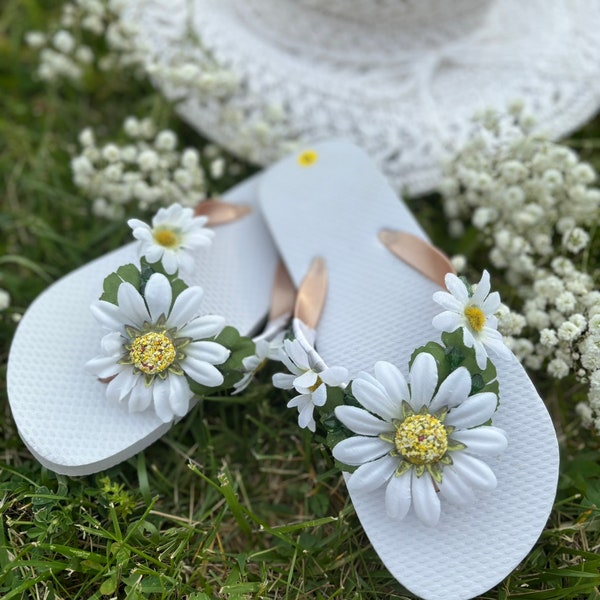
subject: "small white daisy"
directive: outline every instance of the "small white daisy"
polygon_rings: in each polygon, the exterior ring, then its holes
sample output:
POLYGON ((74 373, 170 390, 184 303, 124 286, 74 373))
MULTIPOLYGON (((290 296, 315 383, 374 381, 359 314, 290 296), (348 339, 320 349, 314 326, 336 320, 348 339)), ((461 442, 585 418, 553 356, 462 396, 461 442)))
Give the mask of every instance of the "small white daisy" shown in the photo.
POLYGON ((346 465, 359 467, 349 476, 348 486, 351 491, 369 491, 384 488, 386 512, 391 519, 403 519, 412 507, 419 520, 428 526, 436 526, 441 514, 440 495, 455 505, 465 505, 475 498, 474 490, 492 491, 498 483, 492 469, 475 455, 495 456, 507 447, 507 437, 501 429, 485 425, 497 409, 497 394, 486 392, 470 395, 471 377, 466 367, 459 367, 438 385, 438 367, 433 355, 424 352, 417 355, 410 370, 408 383, 396 366, 386 362, 377 362, 374 368, 374 376, 362 372, 352 383, 352 392, 363 408, 347 405, 336 407, 335 414, 342 424, 357 434, 338 443, 333 449, 333 456, 346 465))
POLYGON ((262 339, 255 340, 255 354, 246 357, 241 361, 244 369, 244 374, 240 380, 234 384, 234 390, 233 394, 239 394, 248 387, 255 375, 265 364, 269 360, 279 360, 281 349, 283 345, 283 332, 272 340, 262 339))
POLYGON ((442 331, 451 332, 463 327, 463 337, 465 346, 475 349, 477 365, 480 369, 484 369, 487 361, 487 347, 500 356, 509 357, 511 353, 503 341, 502 335, 497 330, 498 322, 494 313, 500 308, 501 301, 498 292, 490 292, 490 277, 488 272, 484 271, 479 283, 472 292, 463 281, 455 275, 450 273, 446 275, 445 281, 448 292, 435 292, 432 299, 444 308, 444 312, 434 317, 432 323, 435 328, 442 331))
POLYGON ((291 408, 296 407, 299 413, 298 420, 300 428, 307 428, 313 432, 317 429, 313 414, 315 407, 322 407, 327 401, 327 386, 338 387, 345 385, 348 377, 348 370, 342 367, 327 367, 321 370, 317 370, 309 355, 297 339, 289 340, 284 341, 279 358, 291 373, 278 373, 273 376, 273 385, 278 388, 290 390, 294 389, 300 394, 288 402, 287 406, 291 408))
POLYGON ((140 255, 145 257, 151 264, 161 261, 166 273, 173 274, 178 270, 183 277, 193 269, 194 263, 194 253, 200 248, 210 245, 214 236, 214 232, 204 227, 208 219, 204 216, 194 217, 193 209, 185 208, 178 204, 174 204, 166 208, 160 208, 152 220, 152 227, 137 219, 129 219, 128 224, 133 231, 133 235, 140 243, 140 255))
POLYGON ((217 387, 223 383, 223 374, 213 365, 220 365, 228 359, 231 351, 210 339, 220 333, 225 324, 224 317, 199 314, 203 290, 197 286, 187 288, 174 299, 170 282, 163 274, 155 273, 148 280, 142 295, 131 283, 124 282, 118 288, 116 305, 102 300, 93 304, 91 309, 98 322, 109 331, 101 340, 102 354, 87 363, 86 368, 100 379, 107 381, 106 394, 109 401, 118 402, 126 401, 130 412, 145 411, 151 404, 163 422, 169 422, 176 417, 182 417, 188 412, 190 400, 193 396, 187 378, 207 387, 217 387))

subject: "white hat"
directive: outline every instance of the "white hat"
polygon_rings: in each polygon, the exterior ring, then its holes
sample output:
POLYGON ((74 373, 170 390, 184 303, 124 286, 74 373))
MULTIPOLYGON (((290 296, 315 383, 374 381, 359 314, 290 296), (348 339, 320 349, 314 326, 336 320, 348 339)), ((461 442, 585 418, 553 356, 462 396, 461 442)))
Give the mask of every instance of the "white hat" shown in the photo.
POLYGON ((600 3, 591 0, 335 0, 129 0, 123 17, 138 27, 140 38, 150 51, 152 73, 167 96, 179 100, 178 113, 207 136, 238 155, 264 165, 289 151, 296 142, 307 143, 333 137, 350 139, 365 149, 398 187, 407 186, 413 194, 430 190, 440 182, 441 160, 467 136, 474 112, 491 107, 504 112, 512 101, 522 101, 543 133, 553 138, 569 133, 591 117, 600 108, 600 3))

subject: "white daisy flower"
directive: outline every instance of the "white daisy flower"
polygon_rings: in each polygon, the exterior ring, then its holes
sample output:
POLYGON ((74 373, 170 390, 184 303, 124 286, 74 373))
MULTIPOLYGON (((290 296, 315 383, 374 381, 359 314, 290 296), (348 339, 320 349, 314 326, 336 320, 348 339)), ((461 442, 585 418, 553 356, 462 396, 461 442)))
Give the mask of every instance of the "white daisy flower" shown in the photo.
POLYGON ((317 370, 311 358, 297 339, 284 341, 279 358, 286 366, 291 373, 278 373, 273 376, 273 385, 278 388, 289 390, 294 389, 300 394, 288 402, 287 406, 291 408, 296 407, 299 414, 298 421, 300 428, 307 428, 314 433, 316 429, 316 423, 313 416, 314 407, 322 407, 327 401, 327 386, 342 387, 348 379, 348 370, 342 367, 329 367, 317 370))
POLYGON ((140 243, 140 255, 145 257, 151 264, 161 261, 166 273, 173 274, 178 270, 182 276, 192 271, 194 264, 194 253, 200 248, 210 245, 214 236, 214 232, 204 227, 208 219, 204 216, 194 217, 193 209, 185 208, 178 204, 174 204, 166 208, 160 208, 152 220, 152 227, 137 219, 129 219, 128 224, 133 231, 133 235, 140 243))
POLYGON ((484 369, 487 361, 487 348, 501 356, 510 357, 510 351, 504 343, 502 336, 497 330, 498 322, 494 313, 500 308, 501 301, 498 292, 490 292, 490 274, 485 270, 474 291, 470 290, 464 282, 455 275, 450 273, 446 275, 445 282, 449 293, 440 291, 433 294, 433 300, 446 310, 433 318, 432 325, 440 331, 452 332, 463 327, 463 337, 465 345, 475 350, 477 364, 480 369, 484 369))
POLYGON ((497 408, 497 395, 491 391, 470 395, 472 377, 465 367, 456 368, 438 387, 438 367, 433 356, 422 351, 415 359, 410 370, 408 382, 395 366, 387 362, 378 362, 374 368, 374 376, 362 372, 352 383, 352 392, 363 408, 346 405, 336 407, 335 414, 342 424, 357 434, 338 443, 333 449, 333 456, 346 465, 359 467, 349 476, 348 486, 351 491, 369 491, 384 488, 386 512, 391 519, 403 519, 412 507, 419 520, 428 526, 436 526, 441 514, 440 496, 454 504, 463 505, 473 501, 476 490, 491 491, 496 487, 497 481, 492 469, 475 455, 496 456, 508 446, 504 430, 484 424, 491 418, 497 408))
POLYGON ((220 365, 228 359, 230 351, 222 345, 210 340, 221 332, 225 324, 224 317, 209 315, 200 316, 199 309, 204 290, 197 286, 186 288, 173 300, 171 283, 163 274, 155 273, 148 280, 142 295, 131 283, 124 282, 118 288, 116 305, 102 300, 93 304, 91 309, 98 322, 109 331, 101 341, 102 354, 87 363, 86 368, 102 380, 107 380, 106 395, 109 401, 118 402, 126 401, 130 412, 145 411, 151 404, 164 423, 188 413, 190 400, 193 396, 187 378, 207 387, 217 387, 223 383, 223 374, 213 365, 220 365))
POLYGON ((242 361, 242 365, 244 369, 244 374, 240 380, 233 385, 234 390, 233 395, 238 394, 245 390, 251 382, 256 374, 265 364, 269 360, 279 360, 281 350, 283 346, 283 332, 272 340, 262 339, 255 340, 255 354, 245 357, 242 361))

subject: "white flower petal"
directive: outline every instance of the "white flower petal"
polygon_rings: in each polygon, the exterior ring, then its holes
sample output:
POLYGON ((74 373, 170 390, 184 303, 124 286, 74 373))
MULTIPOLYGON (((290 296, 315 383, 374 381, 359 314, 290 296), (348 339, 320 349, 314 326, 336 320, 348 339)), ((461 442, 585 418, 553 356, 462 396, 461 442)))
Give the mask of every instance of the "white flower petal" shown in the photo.
POLYGON ((169 401, 172 411, 176 416, 181 417, 185 416, 189 409, 190 400, 193 396, 185 377, 170 374, 167 378, 170 388, 169 401))
POLYGON ((497 398, 496 394, 489 392, 484 392, 469 397, 460 405, 450 410, 444 424, 461 429, 465 429, 480 425, 490 419, 496 410, 497 406, 497 398))
POLYGON ((436 329, 440 331, 452 332, 462 326, 462 320, 460 315, 456 313, 448 311, 444 311, 433 318, 432 322, 432 326, 436 329))
POLYGON ((474 342, 473 347, 475 351, 476 357, 476 362, 478 367, 482 370, 486 369, 487 359, 487 352, 483 344, 480 340, 474 338, 474 342))
POLYGON ((206 315, 190 320, 185 326, 178 330, 178 336, 191 338, 194 340, 198 340, 210 338, 217 336, 225 326, 226 322, 224 317, 216 315, 206 315))
POLYGON ((123 366, 116 363, 120 357, 110 356, 99 356, 92 359, 85 364, 85 369, 90 373, 96 376, 97 378, 102 379, 110 378, 123 370, 123 366))
POLYGON ((489 320, 491 316, 499 309, 501 303, 500 294, 496 291, 489 295, 481 305, 481 308, 486 315, 488 315, 487 318, 489 320))
POLYGON ((335 408, 335 416, 342 424, 355 433, 367 436, 376 436, 381 433, 394 431, 394 427, 391 423, 381 420, 365 410, 352 406, 342 405, 335 408))
POLYGON ((307 428, 314 433, 316 429, 316 425, 315 421, 313 417, 313 406, 310 402, 307 403, 299 410, 298 423, 301 428, 307 428))
POLYGON ((461 430, 455 432, 450 436, 455 440, 464 443, 467 447, 466 451, 470 453, 480 454, 490 456, 502 453, 506 448, 508 444, 508 440, 506 434, 502 429, 491 426, 482 426, 475 429, 461 430))
POLYGON ((299 391, 306 393, 310 387, 312 387, 317 381, 318 374, 312 370, 308 370, 301 375, 297 377, 294 383, 294 387, 299 391))
POLYGON ((169 249, 165 249, 163 253, 162 260, 162 265, 164 269, 167 274, 174 274, 178 270, 179 266, 178 258, 177 253, 173 250, 169 249))
POLYGON ((359 376, 352 381, 352 392, 360 404, 369 411, 387 420, 401 417, 401 406, 395 403, 382 391, 380 387, 374 385, 369 381, 361 376, 359 376))
POLYGON ((353 472, 348 480, 348 488, 351 492, 364 490, 369 491, 378 489, 386 483, 392 476, 398 464, 398 459, 387 455, 376 460, 363 464, 353 472))
POLYGON ((448 290, 456 299, 460 301, 463 305, 466 304, 469 298, 468 291, 463 281, 459 279, 456 275, 449 273, 445 275, 445 283, 448 290))
POLYGON ((107 399, 111 402, 119 402, 127 396, 136 382, 137 378, 130 367, 119 372, 114 379, 113 379, 107 384, 106 393, 107 399))
POLYGON ((141 412, 147 409, 151 404, 153 397, 152 385, 150 386, 146 386, 143 377, 138 377, 136 383, 132 389, 128 401, 128 408, 129 412, 141 412))
POLYGON ((444 407, 452 408, 462 403, 468 396, 472 385, 470 373, 465 367, 460 367, 454 371, 441 383, 439 388, 429 407, 429 412, 435 412, 444 407))
POLYGON ((338 443, 333 449, 332 453, 335 458, 341 462, 348 465, 353 466, 359 465, 376 459, 388 453, 392 448, 391 444, 378 438, 358 436, 353 436, 338 443))
POLYGON ((156 323, 161 315, 167 316, 170 310, 172 301, 172 290, 171 285, 166 277, 159 273, 154 273, 149 279, 144 290, 144 297, 146 301, 152 322, 156 323))
POLYGON ((142 255, 146 258, 149 263, 154 263, 159 262, 162 258, 166 250, 161 246, 151 245, 148 248, 144 247, 142 250, 142 255))
POLYGON ((286 354, 299 369, 303 371, 310 369, 308 355, 298 340, 292 340, 286 339, 284 342, 284 349, 286 354))
POLYGON ((438 382, 438 373, 437 364, 433 356, 425 351, 416 356, 410 369, 409 378, 411 393, 410 404, 415 411, 419 411, 424 405, 428 406, 431 400, 438 382))
POLYGON ((104 301, 96 301, 89 307, 94 317, 102 327, 114 331, 119 331, 123 329, 124 322, 122 314, 117 305, 104 301))
POLYGON ((168 327, 174 327, 181 328, 198 315, 203 294, 202 288, 198 286, 192 286, 182 291, 176 298, 167 322, 168 327))
POLYGON ((374 374, 376 378, 384 387, 390 399, 399 405, 403 401, 408 401, 410 397, 407 381, 399 369, 394 365, 385 361, 378 361, 374 366, 374 374))
POLYGON ((187 345, 183 351, 188 360, 207 362, 214 365, 219 365, 225 362, 229 357, 231 353, 229 349, 218 343, 210 341, 195 341, 187 345))
POLYGON ((405 473, 399 476, 392 476, 386 487, 385 496, 385 506, 388 517, 394 520, 401 520, 406 516, 410 509, 412 498, 411 488, 412 476, 411 469, 405 473))
POLYGON ((488 295, 490 291, 491 287, 490 282, 490 276, 487 270, 484 270, 481 278, 475 289, 475 290, 471 299, 472 304, 479 306, 481 306, 485 299, 488 295))
POLYGON ((297 407, 299 412, 308 405, 312 405, 310 394, 301 394, 296 396, 289 400, 286 406, 289 408, 297 407))
POLYGON ((442 291, 438 291, 433 294, 432 299, 443 308, 448 311, 455 312, 463 312, 463 304, 457 299, 449 293, 442 291))
POLYGON ((316 388, 311 394, 311 400, 314 405, 319 407, 323 406, 326 402, 327 398, 327 390, 325 385, 322 384, 316 388))
POLYGON ((493 491, 497 486, 497 479, 491 468, 483 461, 464 452, 452 453, 453 463, 452 467, 461 478, 474 488, 486 491, 493 491))
POLYGON ((159 418, 165 423, 172 421, 174 415, 169 402, 170 390, 170 386, 168 382, 159 378, 155 378, 152 384, 153 400, 156 413, 159 418))
POLYGON ((119 287, 117 293, 117 297, 118 305, 126 323, 130 325, 139 326, 144 322, 150 321, 150 316, 143 298, 133 285, 127 282, 123 282, 119 287))
POLYGON ((283 373, 277 373, 273 375, 272 382, 276 388, 289 390, 293 388, 295 379, 295 375, 283 373))
POLYGON ((118 332, 111 332, 102 337, 101 343, 101 347, 104 353, 115 356, 119 356, 124 353, 124 347, 123 349, 124 340, 123 336, 118 332))
POLYGON ((331 367, 318 374, 322 381, 328 385, 333 387, 337 387, 345 384, 348 380, 349 374, 347 369, 343 367, 331 367))
POLYGON ((415 513, 421 522, 427 526, 432 527, 438 523, 441 511, 441 505, 431 477, 428 472, 424 472, 422 476, 418 478, 413 468, 412 473, 411 482, 412 502, 415 513))
POLYGON ((470 486, 453 470, 451 466, 446 466, 443 472, 442 481, 438 486, 441 495, 452 504, 459 506, 466 505, 474 501, 475 495, 470 486))
POLYGON ((212 365, 207 363, 185 358, 180 364, 187 375, 193 380, 202 385, 209 387, 218 387, 223 383, 224 379, 223 375, 217 368, 212 365))

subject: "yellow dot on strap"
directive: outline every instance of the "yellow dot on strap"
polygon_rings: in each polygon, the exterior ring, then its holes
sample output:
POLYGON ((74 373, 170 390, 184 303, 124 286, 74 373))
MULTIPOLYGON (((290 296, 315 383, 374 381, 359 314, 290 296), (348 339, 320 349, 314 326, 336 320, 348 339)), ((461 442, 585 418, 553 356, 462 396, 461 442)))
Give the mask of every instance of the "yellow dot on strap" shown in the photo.
POLYGON ((313 165, 318 159, 318 155, 316 151, 312 150, 306 150, 298 155, 297 161, 300 166, 307 167, 313 165))

